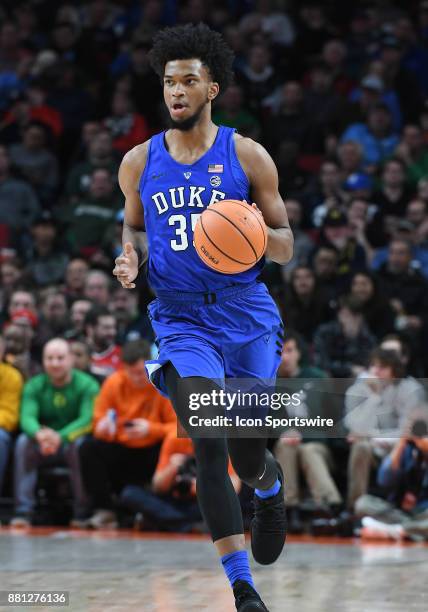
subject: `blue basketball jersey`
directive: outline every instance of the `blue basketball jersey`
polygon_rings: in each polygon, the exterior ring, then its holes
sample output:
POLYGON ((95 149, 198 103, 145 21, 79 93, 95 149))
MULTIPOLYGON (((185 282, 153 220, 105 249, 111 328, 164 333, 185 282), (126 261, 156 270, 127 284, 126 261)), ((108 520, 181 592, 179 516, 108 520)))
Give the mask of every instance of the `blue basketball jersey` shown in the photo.
POLYGON ((241 166, 236 153, 233 135, 236 130, 220 125, 215 141, 210 149, 193 164, 181 164, 174 160, 165 146, 165 132, 153 136, 149 144, 146 166, 140 180, 139 190, 144 212, 149 251, 148 268, 148 281, 155 292, 159 290, 201 292, 217 290, 233 285, 251 283, 257 278, 263 266, 264 258, 247 271, 236 274, 223 274, 209 268, 199 257, 193 245, 193 232, 198 218, 209 204, 226 199, 249 200, 249 182, 241 166))

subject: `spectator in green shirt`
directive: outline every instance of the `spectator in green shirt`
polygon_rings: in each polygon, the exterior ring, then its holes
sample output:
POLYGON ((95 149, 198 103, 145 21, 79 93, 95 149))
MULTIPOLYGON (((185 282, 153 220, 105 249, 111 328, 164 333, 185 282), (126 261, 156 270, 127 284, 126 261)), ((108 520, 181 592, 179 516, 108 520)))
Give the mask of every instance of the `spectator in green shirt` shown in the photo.
POLYGON ((413 188, 417 186, 418 181, 428 175, 428 147, 424 141, 424 137, 421 129, 418 125, 412 124, 407 124, 404 128, 402 134, 402 138, 395 151, 395 155, 401 159, 406 164, 406 179, 413 188))
POLYGON ((38 468, 43 465, 56 465, 67 464, 69 468, 73 493, 74 519, 75 524, 85 515, 86 500, 81 479, 78 455, 78 448, 83 435, 91 431, 92 416, 94 400, 99 390, 99 385, 90 375, 73 369, 73 357, 68 343, 64 339, 54 338, 46 344, 43 351, 43 362, 44 372, 32 378, 25 384, 21 404, 21 415, 20 424, 23 433, 18 438, 15 449, 14 479, 15 489, 15 517, 10 524, 16 527, 30 525, 34 511, 38 468))
POLYGON ((109 228, 115 224, 116 213, 121 208, 122 203, 115 190, 115 184, 112 176, 106 168, 98 168, 92 171, 88 192, 82 195, 78 200, 62 209, 59 215, 59 221, 63 223, 66 229, 65 236, 74 254, 87 258, 99 251, 99 246, 109 228))
POLYGON ((244 98, 242 90, 240 86, 233 84, 224 93, 219 101, 216 109, 213 114, 213 119, 216 123, 236 128, 238 132, 244 136, 256 139, 260 136, 260 126, 257 120, 245 107, 244 102, 244 98))
POLYGON ((91 176, 96 169, 101 168, 106 169, 113 176, 117 174, 119 163, 116 153, 113 147, 113 141, 109 130, 102 130, 92 138, 88 146, 88 154, 86 159, 74 165, 71 169, 67 178, 65 189, 65 193, 71 204, 83 196, 87 195, 90 186, 91 176))

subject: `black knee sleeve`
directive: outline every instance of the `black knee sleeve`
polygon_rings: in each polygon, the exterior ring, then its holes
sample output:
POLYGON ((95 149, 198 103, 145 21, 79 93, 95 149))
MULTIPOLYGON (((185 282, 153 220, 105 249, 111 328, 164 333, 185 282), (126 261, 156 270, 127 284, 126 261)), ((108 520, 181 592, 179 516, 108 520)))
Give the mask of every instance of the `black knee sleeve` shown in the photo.
POLYGON ((252 488, 257 488, 262 490, 271 488, 274 484, 277 478, 278 470, 274 457, 266 448, 266 441, 261 439, 238 439, 228 439, 229 453, 235 470, 242 481, 252 488))
MULTIPOLYGON (((165 378, 169 395, 178 418, 192 439, 195 451, 197 474, 197 493, 200 509, 214 541, 230 536, 243 533, 242 515, 239 501, 228 474, 228 456, 225 438, 203 438, 195 437, 201 432, 188 426, 190 413, 188 402, 189 394, 193 392, 206 393, 217 387, 211 380, 200 377, 185 378, 181 379, 173 365, 169 363, 165 368, 165 378)), ((208 406, 205 410, 206 416, 213 416, 218 408, 208 406)))

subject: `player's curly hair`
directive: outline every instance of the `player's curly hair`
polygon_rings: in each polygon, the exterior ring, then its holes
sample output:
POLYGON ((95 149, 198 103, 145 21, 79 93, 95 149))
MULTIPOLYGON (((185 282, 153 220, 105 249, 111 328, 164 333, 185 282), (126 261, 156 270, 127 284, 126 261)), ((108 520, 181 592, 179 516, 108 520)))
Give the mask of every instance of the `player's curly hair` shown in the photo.
POLYGON ((220 91, 224 91, 229 85, 233 78, 232 66, 234 54, 223 38, 221 34, 211 29, 206 25, 202 23, 196 25, 189 24, 165 29, 155 34, 153 46, 149 54, 151 64, 155 72, 163 79, 166 62, 182 59, 199 59, 207 68, 214 82, 219 84, 220 91))

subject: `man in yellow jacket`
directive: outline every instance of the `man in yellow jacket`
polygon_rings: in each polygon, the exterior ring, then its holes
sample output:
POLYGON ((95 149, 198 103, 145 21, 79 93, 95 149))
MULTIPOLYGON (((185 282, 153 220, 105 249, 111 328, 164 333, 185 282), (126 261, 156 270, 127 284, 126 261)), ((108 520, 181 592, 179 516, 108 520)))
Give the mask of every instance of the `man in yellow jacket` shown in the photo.
POLYGON ((4 475, 8 460, 12 438, 11 433, 16 430, 19 419, 19 408, 23 383, 22 375, 13 367, 2 362, 4 351, 4 340, 0 335, 0 496, 2 492, 4 475))

